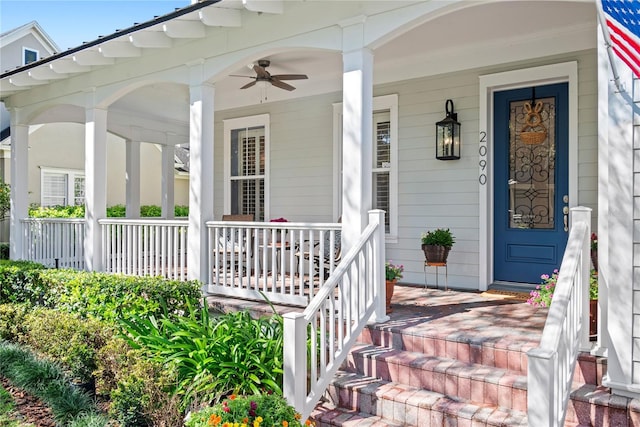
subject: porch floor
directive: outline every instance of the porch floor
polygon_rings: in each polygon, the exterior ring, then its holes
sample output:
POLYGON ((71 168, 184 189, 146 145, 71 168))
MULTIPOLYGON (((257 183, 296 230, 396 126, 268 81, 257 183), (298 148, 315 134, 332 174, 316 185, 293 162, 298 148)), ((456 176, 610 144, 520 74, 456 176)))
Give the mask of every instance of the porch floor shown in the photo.
MULTIPOLYGON (((427 289, 423 286, 405 285, 396 285, 392 301, 393 312, 389 314, 390 320, 384 323, 376 325, 376 329, 391 331, 400 330, 417 337, 447 337, 459 342, 491 344, 496 347, 524 351, 537 346, 544 326, 548 310, 531 306, 521 300, 502 294, 473 291, 427 289)), ((211 295, 207 300, 210 308, 223 311, 247 310, 257 316, 271 314, 271 308, 265 303, 211 295)), ((273 305, 279 313, 302 311, 299 307, 273 305)))

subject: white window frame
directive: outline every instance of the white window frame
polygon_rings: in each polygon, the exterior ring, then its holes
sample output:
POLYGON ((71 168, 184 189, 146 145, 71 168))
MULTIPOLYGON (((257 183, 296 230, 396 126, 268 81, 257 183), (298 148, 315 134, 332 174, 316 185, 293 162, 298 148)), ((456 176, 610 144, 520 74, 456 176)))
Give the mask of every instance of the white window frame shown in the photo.
POLYGON ((38 50, 30 48, 24 47, 22 49, 22 65, 27 65, 26 60, 26 55, 27 51, 36 53, 36 60, 32 62, 37 62, 40 58, 40 54, 38 50))
POLYGON ((45 174, 49 173, 50 174, 67 175, 67 189, 65 206, 75 206, 75 178, 81 178, 85 179, 85 191, 86 189, 86 178, 83 170, 67 169, 44 167, 40 167, 40 202, 41 206, 44 206, 44 200, 45 196, 44 191, 45 185, 45 174))
POLYGON ((223 119, 224 135, 224 210, 223 214, 230 213, 231 207, 231 169, 230 165, 231 155, 231 137, 232 131, 240 129, 264 126, 265 147, 264 145, 265 155, 264 190, 264 202, 265 222, 270 216, 270 118, 269 114, 257 115, 224 120, 223 119))
MULTIPOLYGON (((390 134, 391 141, 390 154, 391 158, 389 176, 389 189, 390 193, 389 204, 391 212, 388 212, 390 229, 389 233, 385 235, 385 239, 386 243, 398 243, 398 212, 399 208, 398 201, 398 151, 399 140, 398 135, 398 94, 389 94, 391 95, 377 96, 373 98, 373 111, 389 110, 390 134)), ((333 117, 334 171, 333 175, 334 179, 333 185, 334 203, 334 217, 339 217, 342 209, 342 156, 343 152, 342 143, 342 118, 343 103, 333 103, 333 117)), ((373 172, 371 178, 373 180, 373 172)))

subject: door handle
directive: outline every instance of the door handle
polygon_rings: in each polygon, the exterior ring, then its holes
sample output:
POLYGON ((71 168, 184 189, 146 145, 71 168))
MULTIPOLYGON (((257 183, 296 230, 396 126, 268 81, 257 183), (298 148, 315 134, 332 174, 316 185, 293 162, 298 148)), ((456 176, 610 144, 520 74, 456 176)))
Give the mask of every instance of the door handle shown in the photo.
POLYGON ((563 209, 564 229, 565 233, 569 231, 569 214, 570 210, 569 210, 568 206, 564 206, 563 209))

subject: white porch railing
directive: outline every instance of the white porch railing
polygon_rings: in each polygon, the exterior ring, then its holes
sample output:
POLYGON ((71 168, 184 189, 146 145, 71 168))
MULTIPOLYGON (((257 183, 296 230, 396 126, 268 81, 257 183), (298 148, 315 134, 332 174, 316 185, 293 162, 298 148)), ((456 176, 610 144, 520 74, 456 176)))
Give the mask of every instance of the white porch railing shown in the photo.
POLYGON ((84 252, 85 218, 77 219, 45 218, 28 218, 21 220, 22 226, 22 244, 23 252, 21 258, 40 263, 49 267, 71 268, 81 270, 85 267, 84 252))
POLYGON ((165 278, 176 280, 187 280, 187 236, 188 220, 138 219, 117 219, 109 218, 98 220, 102 230, 102 239, 103 267, 106 272, 140 276, 161 276, 165 278))
POLYGON ((579 352, 589 350, 589 305, 591 209, 582 207, 571 209, 572 225, 556 286, 539 347, 528 351, 528 425, 532 427, 563 427, 570 393, 573 373, 579 352))
POLYGON ((336 267, 340 259, 341 223, 313 223, 220 221, 207 222, 209 255, 208 270, 210 274, 207 285, 207 293, 260 300, 264 301, 263 292, 271 302, 304 306, 308 303, 336 267))
POLYGON ((369 224, 354 247, 350 249, 333 273, 312 300, 303 313, 288 313, 284 315, 284 396, 302 416, 303 420, 307 419, 364 327, 367 320, 373 317, 376 322, 389 320, 385 313, 384 256, 384 212, 377 210, 369 213, 369 224))

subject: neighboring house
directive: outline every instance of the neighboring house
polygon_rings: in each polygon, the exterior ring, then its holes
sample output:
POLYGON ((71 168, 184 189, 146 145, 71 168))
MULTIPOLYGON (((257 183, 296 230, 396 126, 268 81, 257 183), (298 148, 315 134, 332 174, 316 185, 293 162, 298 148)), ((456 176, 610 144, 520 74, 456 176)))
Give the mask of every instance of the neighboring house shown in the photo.
MULTIPOLYGON (((404 282, 424 284, 425 274, 419 236, 428 229, 449 227, 457 239, 448 261, 449 287, 482 291, 495 284, 527 286, 560 265, 569 229, 568 208, 582 205, 593 209, 593 230, 599 233, 601 300, 604 318, 603 344, 609 349, 609 385, 616 393, 640 396, 640 328, 634 326, 640 318, 640 269, 637 196, 638 106, 628 99, 639 86, 623 63, 616 64, 625 93, 614 87, 606 47, 599 28, 597 4, 591 1, 310 1, 206 0, 1 75, 0 95, 12 112, 13 235, 18 235, 28 202, 27 167, 32 159, 30 127, 61 122, 84 125, 86 202, 89 213, 85 246, 100 254, 99 218, 104 215, 108 175, 106 171, 110 132, 126 139, 126 173, 139 183, 139 141, 160 144, 169 153, 174 144, 189 145, 189 276, 207 281, 207 221, 218 220, 225 214, 252 214, 257 222, 277 217, 304 223, 343 221, 342 242, 346 250, 354 245, 365 226, 369 208, 386 210, 386 258, 405 265, 404 282), (446 109, 454 109, 461 127, 460 159, 445 161, 436 158, 436 123, 444 118, 446 109), (525 132, 544 133, 542 142, 524 138, 525 132)), ((141 195, 127 186, 127 204, 139 204, 141 195)), ((12 241, 12 257, 21 257, 20 241, 12 241)), ((100 268, 100 258, 87 258, 89 268, 100 268)))
MULTIPOLYGON (((85 173, 84 138, 84 125, 71 123, 52 123, 44 125, 35 125, 29 127, 28 203, 44 206, 84 204, 85 173)), ((20 27, 0 34, 0 62, 3 72, 10 71, 36 61, 48 58, 61 50, 44 31, 37 22, 33 21, 20 27)), ((125 140, 110 131, 108 135, 107 202, 108 206, 126 203, 125 148, 125 140)), ((141 144, 142 173, 140 179, 140 204, 160 204, 162 199, 162 178, 161 171, 162 153, 160 147, 154 144, 141 144)), ((0 138, 0 178, 10 183, 10 116, 3 102, 0 111, 1 117, 0 138)), ((175 185, 176 204, 188 205, 188 170, 175 171, 175 185)))

